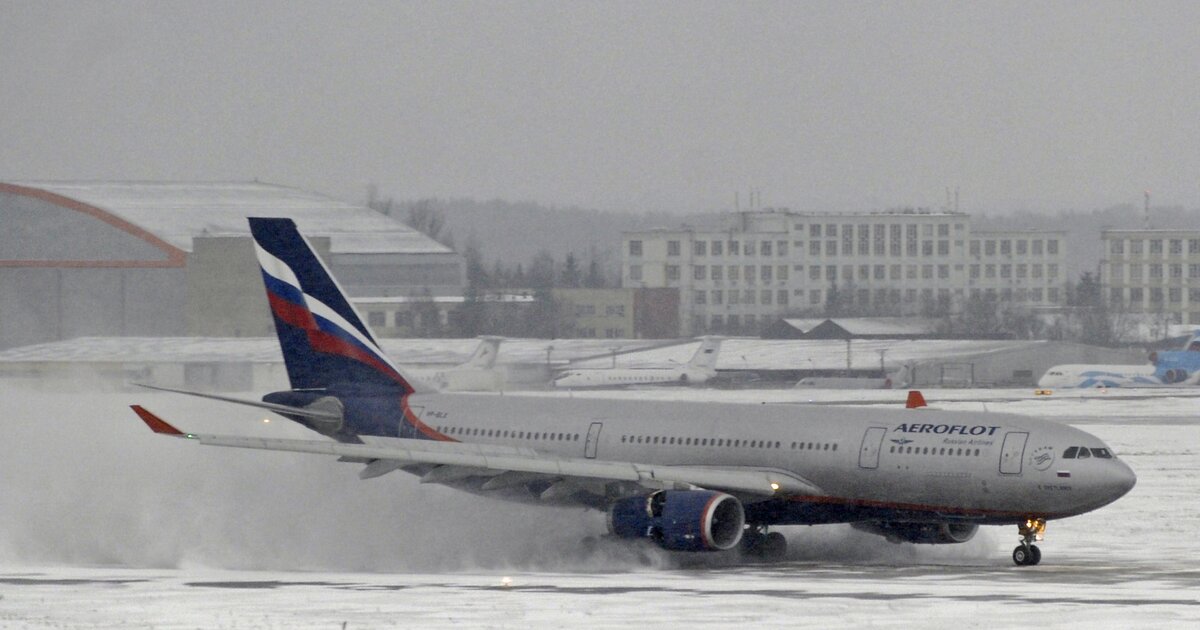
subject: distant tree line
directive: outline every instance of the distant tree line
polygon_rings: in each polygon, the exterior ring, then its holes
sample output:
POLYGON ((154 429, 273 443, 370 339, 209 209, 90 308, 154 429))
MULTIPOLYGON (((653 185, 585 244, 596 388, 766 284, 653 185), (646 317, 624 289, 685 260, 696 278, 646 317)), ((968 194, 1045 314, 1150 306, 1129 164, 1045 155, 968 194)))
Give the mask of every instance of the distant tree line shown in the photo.
MULTIPOLYGON (((422 322, 415 331, 420 337, 497 335, 517 337, 552 338, 559 336, 561 325, 561 305, 554 299, 553 290, 559 288, 608 288, 618 284, 609 278, 601 262, 594 255, 585 265, 574 252, 568 252, 560 263, 547 249, 542 249, 527 263, 509 264, 497 257, 490 265, 486 265, 480 240, 472 232, 458 251, 464 257, 467 281, 463 304, 449 313, 449 325, 442 327, 437 316, 437 308, 432 301, 418 303, 414 309, 417 321, 422 322)), ((368 206, 382 213, 400 218, 408 225, 454 250, 455 236, 447 227, 443 211, 428 199, 400 205, 391 198, 379 198, 373 191, 368 197, 368 206)))

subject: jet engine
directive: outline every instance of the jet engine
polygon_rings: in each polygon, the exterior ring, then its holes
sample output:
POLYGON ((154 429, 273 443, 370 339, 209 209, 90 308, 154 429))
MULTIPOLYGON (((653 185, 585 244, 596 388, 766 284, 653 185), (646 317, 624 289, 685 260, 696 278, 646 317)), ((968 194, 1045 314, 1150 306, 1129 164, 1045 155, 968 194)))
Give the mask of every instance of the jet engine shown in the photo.
POLYGON ((971 523, 931 523, 909 522, 866 522, 853 524, 854 528, 874 534, 884 536, 891 542, 905 542, 921 544, 953 544, 964 543, 972 539, 979 526, 971 523))
POLYGON ((611 534, 623 538, 648 538, 664 549, 672 551, 718 551, 730 549, 740 542, 745 524, 745 516, 742 504, 734 496, 714 491, 659 491, 648 495, 625 498, 614 503, 608 511, 608 527, 611 534))

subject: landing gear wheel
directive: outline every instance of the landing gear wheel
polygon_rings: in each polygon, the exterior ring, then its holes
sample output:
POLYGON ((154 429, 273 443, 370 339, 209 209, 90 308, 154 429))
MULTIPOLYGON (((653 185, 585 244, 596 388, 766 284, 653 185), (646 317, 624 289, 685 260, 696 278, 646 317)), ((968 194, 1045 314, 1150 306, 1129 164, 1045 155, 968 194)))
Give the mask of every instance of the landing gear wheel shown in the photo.
POLYGON ((1021 536, 1021 544, 1013 552, 1012 556, 1015 564, 1019 566, 1033 566, 1039 564, 1041 559, 1041 551, 1033 542, 1043 540, 1046 525, 1044 518, 1029 518, 1023 524, 1019 525, 1019 532, 1021 536))
POLYGON ((1021 545, 1014 549, 1012 556, 1015 564, 1019 566, 1033 566, 1039 564, 1041 559, 1041 553, 1039 548, 1034 545, 1025 546, 1021 545))
POLYGON ((758 550, 758 555, 764 560, 771 562, 781 561, 786 557, 787 551, 787 540, 781 533, 775 532, 771 532, 766 535, 760 544, 758 550))
POLYGON ((763 526, 749 526, 744 533, 740 545, 740 550, 743 557, 752 560, 768 562, 776 562, 784 559, 787 552, 787 540, 781 533, 775 532, 767 533, 763 526))

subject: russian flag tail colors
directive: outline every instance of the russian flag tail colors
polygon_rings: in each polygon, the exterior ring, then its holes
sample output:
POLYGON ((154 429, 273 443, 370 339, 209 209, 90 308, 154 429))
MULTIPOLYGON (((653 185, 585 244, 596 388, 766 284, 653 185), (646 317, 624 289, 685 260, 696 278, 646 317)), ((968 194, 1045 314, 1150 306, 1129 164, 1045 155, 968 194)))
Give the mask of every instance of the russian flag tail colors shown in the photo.
POLYGON ((291 219, 275 218, 249 218, 257 256, 291 385, 294 390, 324 389, 334 385, 351 383, 394 390, 401 395, 414 392, 413 381, 406 378, 381 349, 374 336, 347 300, 345 294, 291 219))

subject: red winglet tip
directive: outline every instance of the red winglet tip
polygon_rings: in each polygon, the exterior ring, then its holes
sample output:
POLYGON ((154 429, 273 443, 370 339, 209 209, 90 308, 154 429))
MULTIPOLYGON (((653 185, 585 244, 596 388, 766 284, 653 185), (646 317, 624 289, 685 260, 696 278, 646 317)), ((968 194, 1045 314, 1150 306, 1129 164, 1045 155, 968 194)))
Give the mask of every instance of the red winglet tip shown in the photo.
POLYGON ((905 408, 912 409, 928 406, 923 396, 919 390, 909 390, 905 408))
POLYGON ((156 433, 180 436, 185 435, 180 431, 140 405, 132 405, 131 407, 138 416, 156 433))

